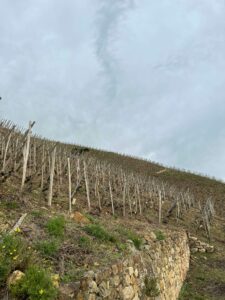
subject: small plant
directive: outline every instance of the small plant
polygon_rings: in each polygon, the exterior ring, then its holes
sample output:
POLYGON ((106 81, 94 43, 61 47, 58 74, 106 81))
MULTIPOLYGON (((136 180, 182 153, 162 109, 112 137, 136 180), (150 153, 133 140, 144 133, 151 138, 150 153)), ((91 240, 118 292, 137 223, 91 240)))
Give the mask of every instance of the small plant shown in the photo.
POLYGON ((82 236, 81 238, 80 236, 78 243, 81 248, 84 248, 89 249, 91 245, 91 242, 89 238, 84 236, 82 236))
POLYGON ((103 241, 109 241, 114 243, 116 240, 115 236, 109 233, 103 228, 98 224, 89 224, 84 227, 84 231, 90 235, 95 237, 103 241))
POLYGON ((160 292, 157 286, 157 282, 155 278, 148 278, 146 275, 144 282, 145 285, 144 290, 144 294, 148 297, 155 297, 159 296, 160 292))
POLYGON ((59 249, 59 245, 57 241, 56 240, 52 240, 48 241, 49 240, 45 240, 40 242, 39 242, 36 247, 38 251, 43 255, 41 256, 50 257, 55 257, 59 249))
POLYGON ((158 241, 165 240, 165 236, 163 232, 159 230, 155 232, 156 237, 158 241))
POLYGON ((46 270, 41 268, 37 266, 32 266, 27 269, 23 278, 15 284, 10 286, 10 290, 13 296, 14 296, 18 299, 41 300, 52 300, 57 299, 57 295, 58 293, 56 288, 53 283, 52 279, 50 275, 46 270))
POLYGON ((35 210, 31 212, 32 216, 36 218, 39 218, 43 216, 43 211, 42 211, 35 210))
POLYGON ((18 267, 23 269, 27 264, 29 259, 29 254, 26 250, 26 245, 22 239, 18 236, 15 234, 10 234, 12 235, 7 235, 3 236, 0 240, 0 286, 4 284, 6 281, 10 273, 18 267))
POLYGON ((46 227, 49 234, 56 237, 62 237, 64 233, 65 227, 65 220, 63 216, 58 216, 53 218, 48 221, 46 227))
POLYGON ((140 250, 140 248, 142 244, 142 240, 138 234, 129 229, 123 228, 124 227, 119 227, 118 230, 119 233, 124 236, 128 239, 132 241, 133 242, 135 247, 140 250))

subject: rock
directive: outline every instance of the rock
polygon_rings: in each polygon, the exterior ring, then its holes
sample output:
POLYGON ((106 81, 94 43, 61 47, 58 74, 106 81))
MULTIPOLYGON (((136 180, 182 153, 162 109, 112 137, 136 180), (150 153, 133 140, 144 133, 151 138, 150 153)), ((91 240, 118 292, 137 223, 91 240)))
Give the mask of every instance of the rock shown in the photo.
POLYGON ((197 253, 198 252, 198 248, 191 248, 191 253, 197 253))
POLYGON ((134 274, 134 270, 133 267, 128 267, 128 272, 130 276, 134 274))
POLYGON ((150 234, 150 238, 155 241, 156 239, 157 241, 157 238, 154 232, 151 232, 150 234))
MULTIPOLYGON (((73 288, 72 284, 62 284, 64 285, 60 285, 59 290, 59 300, 67 300, 74 299, 75 293, 74 286, 73 288)), ((81 297, 80 299, 82 299, 81 297)))
POLYGON ((205 253, 206 251, 206 249, 202 248, 200 249, 199 250, 200 253, 205 253))
POLYGON ((134 272, 135 277, 138 277, 139 272, 138 271, 136 268, 134 272))
POLYGON ((76 223, 85 224, 89 224, 90 222, 90 220, 82 214, 79 212, 77 211, 73 213, 70 215, 70 218, 76 222, 76 223))
POLYGON ((57 288, 59 288, 59 282, 60 278, 58 274, 55 274, 51 276, 52 282, 54 287, 55 286, 57 288))
POLYGON ((125 275, 124 280, 125 286, 129 286, 131 282, 130 276, 129 275, 125 275))
POLYGON ((112 285, 116 287, 119 286, 120 282, 120 278, 117 274, 114 278, 113 276, 111 283, 112 281, 112 285))
POLYGON ((123 298, 121 299, 125 300, 129 300, 133 299, 134 295, 134 291, 132 287, 130 285, 129 287, 125 287, 122 291, 122 296, 123 298))
POLYGON ((91 281, 90 283, 89 281, 89 291, 92 293, 98 293, 99 290, 95 281, 91 281))
POLYGON ((8 281, 8 286, 14 285, 24 277, 25 275, 24 273, 18 270, 15 271, 9 276, 8 281))
POLYGON ((118 273, 118 269, 117 265, 112 265, 112 271, 113 275, 119 274, 118 273))
POLYGON ((107 283, 106 282, 102 282, 99 286, 99 295, 104 298, 105 298, 109 297, 111 292, 107 283))

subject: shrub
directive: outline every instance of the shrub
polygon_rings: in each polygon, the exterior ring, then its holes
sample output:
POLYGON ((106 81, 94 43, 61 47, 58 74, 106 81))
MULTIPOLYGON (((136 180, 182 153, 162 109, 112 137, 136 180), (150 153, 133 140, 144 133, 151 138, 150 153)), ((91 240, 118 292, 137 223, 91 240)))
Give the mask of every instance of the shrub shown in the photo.
POLYGON ((155 232, 155 233, 157 240, 159 240, 160 241, 165 239, 165 236, 163 232, 159 230, 155 232))
POLYGON ((53 218, 48 221, 46 227, 49 234, 56 237, 62 237, 64 233, 65 227, 65 220, 63 216, 58 216, 53 218))
POLYGON ((26 266, 28 262, 29 256, 28 252, 26 250, 26 245, 24 241, 18 236, 14 235, 16 234, 10 234, 12 235, 7 235, 3 236, 0 240, 0 286, 4 284, 6 282, 7 278, 11 272, 17 268, 21 268, 22 269, 26 266))
POLYGON ((90 239, 88 237, 82 236, 81 238, 80 236, 78 243, 81 248, 89 248, 91 245, 90 239))
POLYGON ((57 253, 59 249, 59 245, 57 241, 55 240, 45 240, 40 242, 39 242, 36 247, 37 249, 43 256, 48 257, 52 257, 56 256, 57 253))
POLYGON ((157 283, 155 278, 151 278, 145 277, 144 283, 145 285, 144 290, 144 294, 148 297, 155 297, 159 296, 160 292, 157 286, 157 283))
POLYGON ((93 236, 103 241, 117 242, 115 236, 109 233, 103 228, 98 224, 89 224, 84 227, 85 232, 92 236, 93 236))
POLYGON ((137 249, 141 249, 140 248, 142 244, 142 240, 139 235, 131 230, 121 227, 119 227, 118 230, 118 232, 124 236, 128 239, 132 241, 133 241, 134 245, 137 249))
POLYGON ((23 278, 15 284, 10 287, 10 290, 13 295, 18 299, 41 300, 53 300, 57 298, 58 293, 56 288, 53 284, 53 282, 49 273, 45 270, 37 266, 32 266, 27 269, 23 278))

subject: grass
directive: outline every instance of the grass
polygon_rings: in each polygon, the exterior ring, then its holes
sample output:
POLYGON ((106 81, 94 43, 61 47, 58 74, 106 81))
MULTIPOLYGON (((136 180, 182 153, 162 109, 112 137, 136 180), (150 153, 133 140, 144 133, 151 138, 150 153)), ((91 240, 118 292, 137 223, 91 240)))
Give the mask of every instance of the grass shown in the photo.
POLYGON ((18 299, 41 300, 53 300, 57 299, 57 293, 58 295, 57 289, 54 285, 50 274, 46 270, 41 268, 38 266, 31 266, 26 270, 25 275, 22 279, 15 284, 10 286, 10 290, 13 296, 14 296, 18 299))
POLYGON ((165 240, 165 236, 163 232, 160 230, 156 231, 155 230, 155 234, 158 241, 160 241, 165 240))
POLYGON ((117 230, 119 233, 120 234, 124 237, 125 237, 133 242, 135 247, 140 250, 141 246, 143 242, 141 238, 138 234, 131 230, 123 227, 119 227, 118 229, 117 227, 117 230))
POLYGON ((12 234, 10 235, 6 235, 1 237, 0 240, 0 286, 4 285, 10 273, 17 268, 24 269, 28 263, 29 261, 29 253, 27 250, 27 246, 25 242, 18 236, 16 234, 12 234))
POLYGON ((49 258, 55 257, 57 255, 59 248, 59 242, 57 240, 53 239, 51 240, 45 240, 38 243, 37 242, 36 248, 41 254, 43 256, 49 258))
POLYGON ((47 230, 50 235, 56 237, 62 237, 64 233, 65 228, 65 224, 66 224, 65 220, 63 216, 59 216, 52 218, 47 222, 46 227, 47 230))
POLYGON ((84 227, 84 231, 88 234, 102 241, 106 241, 114 243, 117 241, 115 236, 107 231, 99 224, 89 224, 84 227))

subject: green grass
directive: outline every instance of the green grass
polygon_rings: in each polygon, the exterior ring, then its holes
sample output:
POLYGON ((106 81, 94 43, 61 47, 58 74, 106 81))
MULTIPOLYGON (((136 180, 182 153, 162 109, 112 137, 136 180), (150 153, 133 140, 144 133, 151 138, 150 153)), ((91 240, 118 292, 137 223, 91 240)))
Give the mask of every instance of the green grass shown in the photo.
POLYGON ((46 270, 41 268, 37 266, 31 266, 26 270, 25 275, 22 279, 15 284, 10 286, 10 290, 13 295, 14 296, 18 299, 41 300, 53 300, 57 299, 57 294, 58 294, 57 290, 54 286, 50 275, 46 270))
POLYGON ((64 233, 66 224, 65 220, 63 216, 59 216, 52 218, 47 222, 46 227, 47 230, 50 235, 56 237, 62 237, 64 233))
POLYGON ((138 249, 140 249, 143 242, 141 238, 138 234, 131 230, 123 227, 118 227, 120 228, 117 228, 118 233, 124 237, 125 237, 133 242, 135 247, 138 249))
POLYGON ((28 263, 29 261, 29 253, 27 250, 27 246, 25 242, 18 236, 16 234, 12 234, 10 235, 5 235, 1 237, 0 238, 0 286, 4 285, 10 273, 17 268, 24 269, 28 263))
POLYGON ((159 230, 154 232, 156 233, 155 234, 158 241, 160 241, 165 240, 165 236, 163 232, 159 230))
POLYGON ((49 258, 55 257, 57 255, 59 248, 59 242, 57 240, 53 239, 51 240, 45 240, 38 243, 37 242, 36 248, 41 254, 43 256, 49 258))
POLYGON ((79 238, 78 243, 81 248, 90 249, 91 247, 91 242, 90 238, 86 237, 87 236, 83 236, 79 238))
POLYGON ((114 243, 116 242, 116 237, 112 234, 105 230, 101 225, 97 224, 89 224, 84 227, 84 231, 88 234, 95 237, 96 238, 103 241, 108 241, 114 243))

